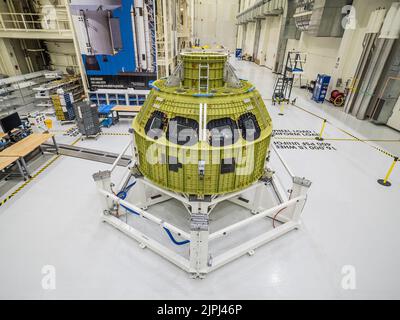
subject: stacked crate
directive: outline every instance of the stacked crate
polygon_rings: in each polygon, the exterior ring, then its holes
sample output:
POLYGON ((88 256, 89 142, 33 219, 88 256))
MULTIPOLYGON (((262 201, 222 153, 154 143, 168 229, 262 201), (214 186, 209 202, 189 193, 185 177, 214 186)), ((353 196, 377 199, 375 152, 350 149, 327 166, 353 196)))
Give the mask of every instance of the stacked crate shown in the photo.
POLYGON ((65 107, 67 115, 66 113, 66 115, 68 118, 68 120, 74 120, 75 118, 75 114, 73 104, 74 100, 73 99, 73 95, 70 93, 65 93, 60 96, 60 98, 61 104, 65 107))
POLYGON ((87 102, 81 102, 74 105, 75 112, 78 128, 80 133, 86 137, 97 136, 101 131, 98 113, 97 104, 91 104, 87 102))
POLYGON ((63 106, 61 105, 60 96, 57 94, 51 96, 52 103, 54 107, 56 115, 57 120, 60 121, 64 121, 66 120, 65 115, 63 110, 63 106))
POLYGON ((71 121, 75 119, 75 114, 73 104, 73 97, 71 93, 58 92, 57 94, 51 96, 52 103, 54 107, 56 114, 56 116, 57 120, 62 121, 71 121))

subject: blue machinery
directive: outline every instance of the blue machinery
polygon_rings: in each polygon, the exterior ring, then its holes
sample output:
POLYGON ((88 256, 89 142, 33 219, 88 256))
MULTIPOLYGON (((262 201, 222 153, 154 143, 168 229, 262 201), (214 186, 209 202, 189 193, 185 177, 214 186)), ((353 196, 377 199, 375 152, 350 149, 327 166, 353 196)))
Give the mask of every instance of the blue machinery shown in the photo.
POLYGON ((323 74, 318 74, 318 75, 313 93, 312 99, 317 102, 322 104, 325 100, 328 89, 329 84, 331 77, 327 75, 323 74))

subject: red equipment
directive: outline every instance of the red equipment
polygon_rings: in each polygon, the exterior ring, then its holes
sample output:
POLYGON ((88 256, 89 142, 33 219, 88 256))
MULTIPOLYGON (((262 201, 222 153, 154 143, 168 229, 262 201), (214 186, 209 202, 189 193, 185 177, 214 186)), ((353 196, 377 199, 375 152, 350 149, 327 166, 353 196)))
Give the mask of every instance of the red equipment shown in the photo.
POLYGON ((331 96, 329 100, 332 103, 336 106, 339 107, 343 106, 345 101, 345 97, 344 93, 343 93, 338 90, 334 90, 331 92, 331 96))

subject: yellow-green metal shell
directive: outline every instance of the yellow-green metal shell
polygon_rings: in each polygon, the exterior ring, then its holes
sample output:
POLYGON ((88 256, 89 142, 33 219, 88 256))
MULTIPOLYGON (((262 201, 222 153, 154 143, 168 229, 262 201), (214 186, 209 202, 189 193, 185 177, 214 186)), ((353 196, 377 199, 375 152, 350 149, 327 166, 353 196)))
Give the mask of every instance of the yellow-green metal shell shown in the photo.
POLYGON ((224 72, 225 64, 227 60, 227 56, 222 54, 214 53, 215 54, 209 53, 207 55, 200 53, 192 53, 188 54, 181 54, 181 58, 183 63, 184 75, 183 85, 186 87, 199 88, 199 76, 206 76, 206 70, 200 67, 207 65, 209 68, 209 88, 212 89, 219 88, 224 86, 224 72))
POLYGON ((264 103, 258 91, 247 81, 241 80, 242 86, 238 88, 231 88, 226 86, 214 87, 213 93, 209 96, 200 95, 195 88, 196 84, 188 86, 172 87, 167 86, 167 79, 162 79, 155 82, 152 90, 140 112, 134 120, 133 125, 136 151, 138 155, 138 163, 139 169, 143 175, 154 183, 166 189, 178 192, 200 196, 227 193, 243 189, 259 179, 263 174, 272 131, 271 120, 264 103), (220 147, 211 146, 207 141, 200 141, 191 146, 182 146, 168 141, 165 134, 157 140, 153 139, 146 135, 145 128, 154 111, 160 111, 164 113, 168 120, 178 116, 199 121, 200 112, 199 107, 200 103, 207 104, 207 122, 217 119, 230 118, 236 122, 241 115, 250 113, 254 115, 261 130, 260 135, 255 141, 247 141, 240 136, 236 143, 228 146, 220 147), (236 165, 234 172, 221 173, 221 159, 232 159, 233 157, 236 165), (178 170, 170 170, 168 162, 169 157, 177 158, 182 165, 178 170), (206 161, 203 177, 199 173, 199 161, 206 161))

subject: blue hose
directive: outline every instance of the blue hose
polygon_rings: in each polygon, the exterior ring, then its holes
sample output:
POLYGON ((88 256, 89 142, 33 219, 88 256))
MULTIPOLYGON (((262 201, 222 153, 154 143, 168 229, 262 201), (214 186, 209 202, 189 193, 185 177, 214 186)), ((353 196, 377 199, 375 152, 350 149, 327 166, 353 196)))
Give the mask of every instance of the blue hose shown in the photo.
POLYGON ((189 240, 179 241, 176 240, 173 236, 170 230, 165 227, 163 227, 166 232, 168 235, 171 241, 176 245, 184 245, 190 242, 189 240))
POLYGON ((126 192, 130 190, 135 184, 136 186, 136 181, 135 181, 130 185, 128 185, 125 189, 126 192))
MULTIPOLYGON (((179 241, 176 240, 173 236, 170 230, 165 227, 162 228, 165 230, 169 237, 172 242, 176 245, 184 245, 190 242, 189 240, 179 241)), ((121 191, 117 194, 117 197, 123 200, 125 200, 129 191, 136 183, 136 181, 129 185, 123 190, 121 191)), ((130 213, 135 215, 140 216, 140 214, 133 210, 121 204, 121 207, 128 211, 130 213)))
POLYGON ((120 191, 117 195, 117 197, 123 200, 125 200, 127 196, 127 194, 132 187, 136 184, 136 181, 134 182, 130 185, 127 186, 124 190, 120 191))

